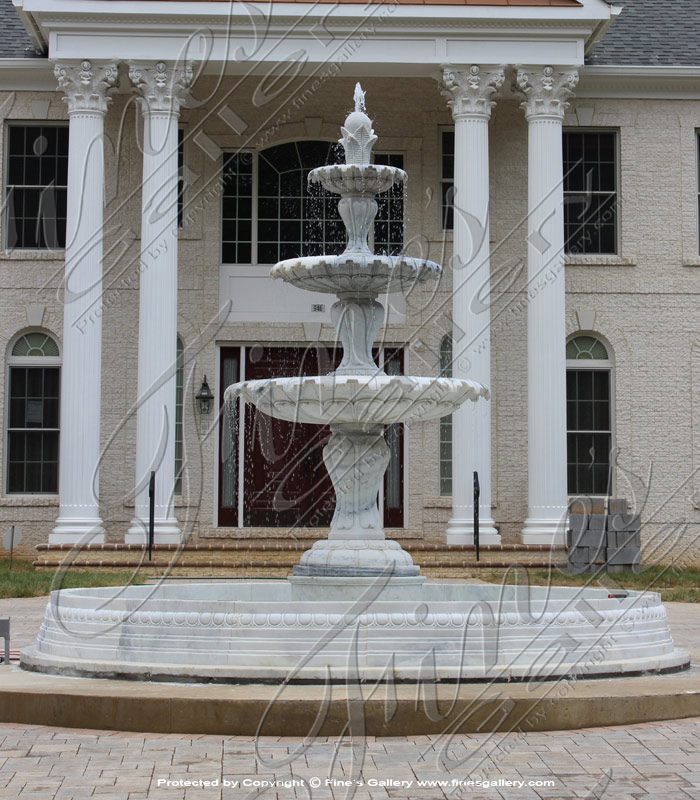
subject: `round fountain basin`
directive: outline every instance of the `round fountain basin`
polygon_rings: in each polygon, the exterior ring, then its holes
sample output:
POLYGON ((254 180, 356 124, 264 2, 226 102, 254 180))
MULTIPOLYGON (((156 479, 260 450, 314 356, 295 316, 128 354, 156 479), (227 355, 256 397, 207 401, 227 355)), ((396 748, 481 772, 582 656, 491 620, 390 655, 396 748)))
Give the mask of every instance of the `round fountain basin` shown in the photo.
POLYGON ((23 668, 68 675, 200 681, 260 681, 348 679, 425 680, 548 678, 574 674, 581 677, 679 669, 689 664, 688 654, 675 649, 659 594, 632 591, 624 600, 609 598, 605 589, 521 587, 426 581, 420 578, 291 579, 214 583, 168 583, 159 585, 62 590, 53 593, 35 646, 22 652, 23 668))
POLYGON ((311 171, 308 177, 309 183, 321 183, 325 189, 336 194, 369 194, 374 195, 386 191, 396 183, 401 183, 407 181, 407 175, 402 169, 385 165, 363 164, 337 164, 319 167, 311 171))
POLYGON ((345 294, 376 295, 387 292, 397 292, 408 293, 415 284, 439 278, 442 270, 436 263, 422 259, 400 256, 365 255, 360 253, 350 253, 335 256, 325 255, 290 259, 277 263, 271 270, 271 276, 310 291, 332 294, 345 294))
POLYGON ((269 416, 295 422, 321 424, 386 425, 403 422, 437 419, 452 413, 467 400, 477 401, 480 397, 488 398, 488 390, 480 384, 466 379, 460 379, 381 375, 363 376, 326 375, 317 376, 252 380, 230 385, 225 392, 225 400, 228 405, 240 396, 269 416))

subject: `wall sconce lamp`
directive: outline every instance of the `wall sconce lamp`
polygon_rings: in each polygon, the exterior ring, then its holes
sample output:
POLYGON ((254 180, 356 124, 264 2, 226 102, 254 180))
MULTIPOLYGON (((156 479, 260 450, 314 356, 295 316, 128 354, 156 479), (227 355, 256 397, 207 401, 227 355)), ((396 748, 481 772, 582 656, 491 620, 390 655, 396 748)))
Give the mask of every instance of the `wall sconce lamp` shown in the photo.
POLYGON ((196 401, 197 399, 200 414, 205 415, 209 414, 211 409, 212 403, 214 396, 207 382, 206 374, 205 374, 199 391, 195 396, 196 401))

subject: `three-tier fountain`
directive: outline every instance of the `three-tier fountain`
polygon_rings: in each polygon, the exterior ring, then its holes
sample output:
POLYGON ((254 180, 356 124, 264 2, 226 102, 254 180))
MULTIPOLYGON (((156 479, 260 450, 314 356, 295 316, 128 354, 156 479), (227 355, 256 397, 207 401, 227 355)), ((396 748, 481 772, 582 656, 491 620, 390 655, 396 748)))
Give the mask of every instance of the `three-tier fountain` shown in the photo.
POLYGON ((384 320, 384 308, 377 295, 411 289, 416 284, 439 278, 442 269, 434 262, 403 256, 374 255, 368 246, 368 235, 378 209, 375 196, 406 180, 406 172, 396 167, 371 164, 371 150, 377 139, 364 108, 364 93, 358 84, 355 91, 355 108, 341 129, 346 164, 319 167, 309 174, 309 183, 319 183, 327 190, 341 196, 337 207, 347 230, 347 245, 343 254, 290 259, 274 265, 271 275, 303 289, 337 295, 330 314, 343 348, 343 361, 332 374, 314 377, 290 377, 251 381, 231 386, 226 392, 226 403, 233 419, 233 407, 239 395, 269 416, 296 422, 330 425, 332 434, 322 454, 336 493, 336 508, 328 537, 303 554, 300 565, 294 568, 294 576, 369 577, 388 570, 394 579, 418 575, 419 570, 398 543, 385 538, 377 503, 378 490, 390 457, 384 434, 385 425, 441 418, 467 401, 489 396, 486 388, 470 380, 386 375, 373 361, 372 346, 384 320))
POLYGON ((346 163, 313 169, 308 179, 339 195, 339 211, 347 229, 348 244, 343 254, 290 259, 273 266, 272 276, 306 289, 337 295, 331 317, 343 346, 343 361, 332 374, 312 377, 285 377, 234 384, 225 391, 228 410, 242 397, 273 418, 330 426, 332 434, 323 454, 338 500, 328 537, 306 551, 289 579, 224 582, 165 582, 160 585, 65 590, 52 595, 36 645, 21 654, 24 668, 63 674, 169 680, 275 681, 292 680, 446 680, 607 674, 678 668, 688 662, 688 654, 675 650, 659 594, 635 592, 620 600, 601 588, 502 586, 450 581, 427 581, 399 543, 385 538, 377 503, 379 485, 390 458, 383 431, 386 425, 437 419, 453 412, 466 400, 487 402, 488 389, 472 381, 442 378, 389 376, 373 362, 372 345, 385 319, 379 296, 438 278, 442 269, 432 262, 403 256, 374 256, 368 245, 368 233, 377 211, 375 196, 407 178, 402 169, 370 163, 375 137, 358 83, 354 108, 341 131, 346 163))

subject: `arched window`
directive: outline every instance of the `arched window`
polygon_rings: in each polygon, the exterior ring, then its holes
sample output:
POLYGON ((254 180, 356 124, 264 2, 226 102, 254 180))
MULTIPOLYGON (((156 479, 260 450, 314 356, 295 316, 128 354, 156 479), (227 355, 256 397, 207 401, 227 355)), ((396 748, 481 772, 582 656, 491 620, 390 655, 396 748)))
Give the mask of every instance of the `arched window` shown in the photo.
POLYGON ((613 434, 612 417, 612 360, 607 346, 598 338, 592 335, 578 335, 568 341, 566 347, 567 369, 567 482, 569 495, 609 495, 612 491, 611 455, 613 434))
MULTIPOLYGON (((223 160, 222 233, 222 264, 273 264, 282 259, 342 252, 346 243, 346 231, 338 212, 338 195, 327 192, 318 184, 308 185, 309 170, 327 164, 340 163, 343 159, 342 148, 335 142, 306 140, 290 142, 273 146, 257 152, 241 152, 225 153, 223 160)), ((374 246, 377 253, 399 254, 403 249, 404 227, 404 199, 402 186, 395 186, 377 197, 378 210, 373 229, 374 246)), ((403 168, 403 155, 399 153, 374 153, 374 162, 403 168)))
POLYGON ((8 359, 8 403, 6 492, 10 493, 33 494, 53 494, 58 492, 59 421, 60 389, 60 354, 57 342, 47 332, 34 331, 19 336, 12 346, 8 359))
MULTIPOLYGON (((439 461, 440 491, 440 496, 452 496, 452 417, 448 415, 440 419, 439 461)), ((452 377, 453 344, 451 336, 445 334, 440 345, 440 377, 452 377)))
POLYGON ((174 492, 177 496, 182 494, 183 439, 183 412, 184 408, 183 395, 184 371, 184 348, 182 340, 178 336, 177 340, 176 373, 175 429, 174 439, 175 449, 175 481, 174 492))

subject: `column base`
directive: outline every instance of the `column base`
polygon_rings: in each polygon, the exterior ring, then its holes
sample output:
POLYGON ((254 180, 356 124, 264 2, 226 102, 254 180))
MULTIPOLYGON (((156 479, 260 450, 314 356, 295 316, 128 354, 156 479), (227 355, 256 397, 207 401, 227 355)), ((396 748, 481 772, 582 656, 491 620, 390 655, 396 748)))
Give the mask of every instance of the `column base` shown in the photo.
POLYGON ((565 546, 566 542, 567 519, 565 517, 553 519, 533 518, 526 518, 521 536, 522 543, 528 545, 565 546))
MULTIPOLYGON (((154 544, 180 544, 182 540, 182 534, 178 524, 177 519, 173 518, 156 520, 154 522, 154 544)), ((134 518, 129 529, 125 535, 125 544, 137 544, 148 545, 148 523, 138 518, 134 518)))
MULTIPOLYGON (((473 519, 468 519, 452 518, 448 523, 446 531, 446 544, 451 545, 474 545, 474 532, 473 519)), ((484 518, 479 520, 479 541, 480 545, 501 545, 501 537, 493 519, 489 518, 484 518)))
POLYGON ((87 519, 79 518, 59 517, 56 522, 55 527, 49 535, 48 544, 78 544, 82 545, 101 544, 105 543, 105 531, 103 527, 102 520, 98 517, 87 519))

